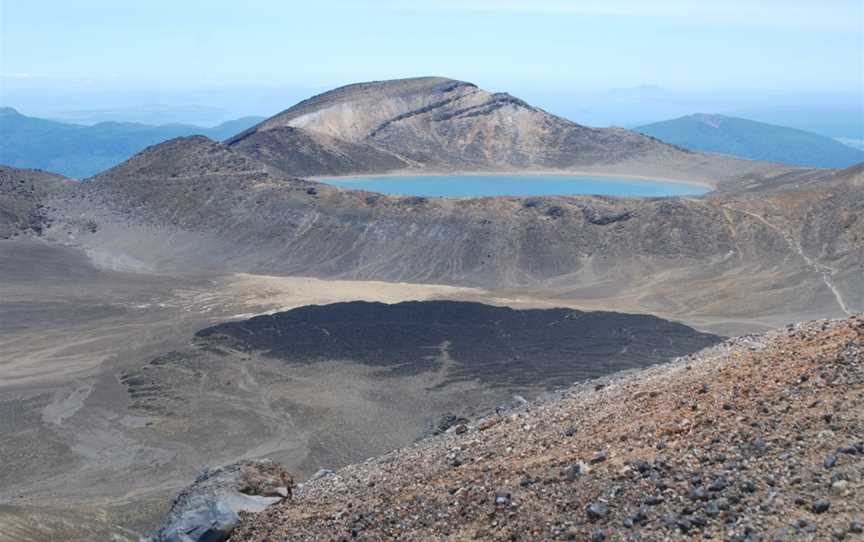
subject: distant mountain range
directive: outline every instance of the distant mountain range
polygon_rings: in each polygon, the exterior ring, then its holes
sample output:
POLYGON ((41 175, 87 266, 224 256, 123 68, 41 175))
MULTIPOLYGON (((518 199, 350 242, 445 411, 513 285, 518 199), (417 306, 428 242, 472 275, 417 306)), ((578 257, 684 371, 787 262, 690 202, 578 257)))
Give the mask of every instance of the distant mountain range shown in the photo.
MULTIPOLYGON (((629 160, 638 155, 665 155, 661 162, 679 162, 677 154, 656 147, 651 140, 628 130, 587 128, 553 116, 508 95, 487 93, 469 84, 444 79, 424 78, 375 84, 378 111, 370 103, 369 85, 350 85, 307 100, 264 122, 262 117, 244 117, 208 128, 187 124, 152 125, 129 122, 104 122, 88 126, 26 116, 11 108, 0 108, 0 164, 21 168, 37 168, 75 178, 87 178, 119 164, 144 148, 176 137, 202 135, 217 141, 226 140, 232 147, 294 175, 325 175, 435 167, 443 170, 570 168, 618 161, 624 148, 629 160), (519 138, 509 142, 489 136, 507 125, 501 111, 520 118, 519 138), (443 120, 453 117, 469 121, 473 130, 451 130, 443 120), (345 107, 355 112, 353 132, 341 124, 345 107), (455 151, 468 132, 475 135, 475 144, 455 151), (558 154, 546 151, 551 140, 557 141, 558 154), (427 94, 442 101, 424 100, 427 94)), ((723 115, 696 114, 637 127, 634 131, 686 149, 799 166, 847 167, 864 161, 864 150, 815 133, 723 115)), ((638 173, 658 175, 668 168, 653 168, 642 162, 638 173)))
POLYGON ((85 126, 26 116, 11 108, 0 108, 0 164, 23 168, 32 168, 50 171, 74 178, 85 178, 116 165, 147 147, 176 137, 200 134, 216 140, 225 139, 252 126, 263 119, 256 117, 247 117, 229 121, 210 128, 181 124, 170 124, 158 126, 124 122, 105 122, 89 126, 85 126))
POLYGON ((847 167, 864 161, 864 151, 843 144, 834 139, 802 130, 753 121, 741 118, 700 113, 637 127, 636 131, 688 149, 737 156, 750 159, 768 161, 801 166, 824 167, 847 167))
POLYGON ((85 125, 93 125, 103 122, 129 122, 155 126, 170 124, 178 124, 211 126, 230 118, 225 111, 219 108, 199 105, 177 105, 152 104, 127 107, 115 107, 79 109, 56 111, 39 116, 61 122, 85 125))

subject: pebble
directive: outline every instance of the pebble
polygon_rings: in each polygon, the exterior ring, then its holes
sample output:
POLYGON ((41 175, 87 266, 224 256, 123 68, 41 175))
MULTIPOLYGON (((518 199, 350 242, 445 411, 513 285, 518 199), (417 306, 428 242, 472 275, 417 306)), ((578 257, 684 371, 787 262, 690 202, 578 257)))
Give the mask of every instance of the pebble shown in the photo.
POLYGON ((848 481, 844 480, 839 480, 832 483, 832 490, 837 494, 843 494, 846 490, 848 486, 848 481))
POLYGON ((696 501, 697 500, 704 501, 708 499, 708 496, 704 489, 700 487, 695 487, 690 489, 688 493, 688 497, 692 500, 696 501))
POLYGON ((511 504, 511 493, 498 493, 495 497, 495 504, 501 506, 505 506, 511 504))
POLYGON ((726 478, 722 476, 718 476, 720 477, 715 478, 709 486, 709 491, 719 492, 724 490, 728 486, 728 482, 726 478))
POLYGON ((813 504, 811 508, 812 512, 816 514, 821 514, 828 511, 830 507, 830 502, 826 500, 820 499, 821 500, 816 500, 813 504))
POLYGON ((584 467, 582 463, 578 463, 569 467, 566 472, 566 479, 569 481, 574 481, 583 475, 586 469, 584 467))
POLYGON ((608 506, 604 503, 600 503, 596 502, 589 504, 586 508, 586 514, 589 520, 594 521, 605 519, 607 516, 609 511, 608 506))
POLYGON ((594 455, 590 461, 589 460, 590 464, 597 464, 603 462, 607 459, 607 455, 606 453, 601 451, 594 455))

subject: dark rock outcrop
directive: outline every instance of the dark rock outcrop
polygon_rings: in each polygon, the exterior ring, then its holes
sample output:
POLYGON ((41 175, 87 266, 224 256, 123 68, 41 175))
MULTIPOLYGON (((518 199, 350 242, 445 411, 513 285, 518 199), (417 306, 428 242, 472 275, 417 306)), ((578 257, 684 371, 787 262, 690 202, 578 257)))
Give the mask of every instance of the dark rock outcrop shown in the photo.
POLYGON ((222 542, 228 539, 239 520, 239 512, 260 512, 269 506, 290 498, 293 487, 293 478, 278 465, 269 461, 251 461, 247 460, 220 468, 202 472, 192 485, 182 491, 174 501, 168 516, 163 523, 148 540, 152 542, 222 542))
POLYGON ((621 370, 647 366, 672 357, 696 351, 719 341, 720 337, 699 332, 684 325, 652 316, 604 312, 585 312, 562 308, 521 310, 468 302, 446 301, 420 301, 389 304, 356 301, 319 306, 307 306, 276 314, 259 316, 244 321, 224 323, 199 331, 196 336, 201 346, 227 345, 233 350, 258 351, 290 363, 306 364, 332 360, 349 360, 375 367, 387 368, 388 373, 410 375, 439 370, 452 361, 442 378, 447 382, 476 380, 494 384, 556 387, 621 370))

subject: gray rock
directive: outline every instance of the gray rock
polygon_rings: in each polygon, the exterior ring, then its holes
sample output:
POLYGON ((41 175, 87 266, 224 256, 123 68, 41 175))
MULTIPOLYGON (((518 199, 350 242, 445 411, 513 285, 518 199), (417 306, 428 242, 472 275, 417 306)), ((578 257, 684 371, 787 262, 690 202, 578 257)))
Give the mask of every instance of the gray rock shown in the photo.
POLYGON ((816 514, 820 514, 826 512, 830 507, 830 502, 821 499, 815 501, 812 506, 812 512, 816 514))
POLYGON ((332 469, 321 468, 312 475, 309 479, 309 481, 313 481, 335 474, 335 471, 331 470, 332 469))
POLYGON ((293 484, 293 478, 277 464, 269 461, 244 461, 214 470, 205 469, 192 485, 182 491, 174 501, 166 519, 150 538, 148 542, 222 542, 228 539, 239 521, 239 511, 260 512, 269 506, 290 497, 293 484))
POLYGON ((445 433, 452 428, 455 427, 463 426, 469 422, 467 418, 448 412, 436 417, 431 423, 430 427, 419 436, 418 440, 420 440, 445 433))
POLYGON ((580 462, 570 466, 567 470, 565 474, 568 481, 574 481, 581 477, 587 470, 585 463, 580 462))
POLYGON ((511 493, 498 493, 495 497, 495 504, 501 506, 505 506, 511 504, 511 493))
POLYGON ((590 464, 594 465, 603 462, 607 459, 607 454, 603 451, 601 451, 594 455, 590 461, 590 464))
POLYGON ((715 478, 709 486, 709 490, 716 492, 722 491, 728 486, 728 482, 726 478, 722 476, 717 476, 719 477, 715 478))
POLYGON ((586 510, 586 514, 589 520, 594 521, 605 519, 607 516, 609 511, 607 505, 603 503, 592 503, 587 506, 586 510))

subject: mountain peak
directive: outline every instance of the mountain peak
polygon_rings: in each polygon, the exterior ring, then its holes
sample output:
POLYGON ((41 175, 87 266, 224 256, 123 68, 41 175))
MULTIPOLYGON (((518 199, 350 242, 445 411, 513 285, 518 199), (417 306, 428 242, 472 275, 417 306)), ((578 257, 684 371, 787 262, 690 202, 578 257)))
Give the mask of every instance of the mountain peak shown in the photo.
POLYGON ((0 107, 0 117, 7 116, 22 116, 17 110, 11 107, 0 107))
POLYGON ((695 113, 681 118, 684 119, 691 119, 700 122, 713 128, 719 128, 722 123, 730 118, 723 115, 704 113, 695 113))
POLYGON ((307 99, 225 142, 293 175, 325 175, 381 171, 386 162, 386 170, 421 168, 426 170, 557 169, 621 160, 624 152, 630 157, 643 152, 666 152, 661 143, 626 130, 591 129, 545 112, 508 93, 487 91, 471 83, 442 77, 421 77, 417 78, 359 83, 338 88, 307 99), (322 164, 341 163, 344 155, 356 154, 357 146, 363 146, 365 155, 377 154, 374 167, 361 166, 354 170, 322 168, 322 164), (314 155, 301 162, 293 158, 314 147, 314 155), (290 167, 286 169, 285 156, 291 156, 290 167))
POLYGON ((488 98, 492 94, 481 90, 472 83, 441 77, 430 77, 411 78, 355 83, 333 89, 305 100, 263 122, 237 137, 241 138, 252 132, 284 127, 300 128, 354 142, 359 142, 379 130, 384 125, 437 109, 473 94, 488 98))
POLYGON ((361 89, 374 90, 377 92, 417 92, 434 91, 454 85, 463 85, 478 88, 475 84, 468 82, 440 76, 420 76, 416 77, 384 80, 377 80, 354 83, 335 88, 322 94, 337 93, 352 89, 361 89))

